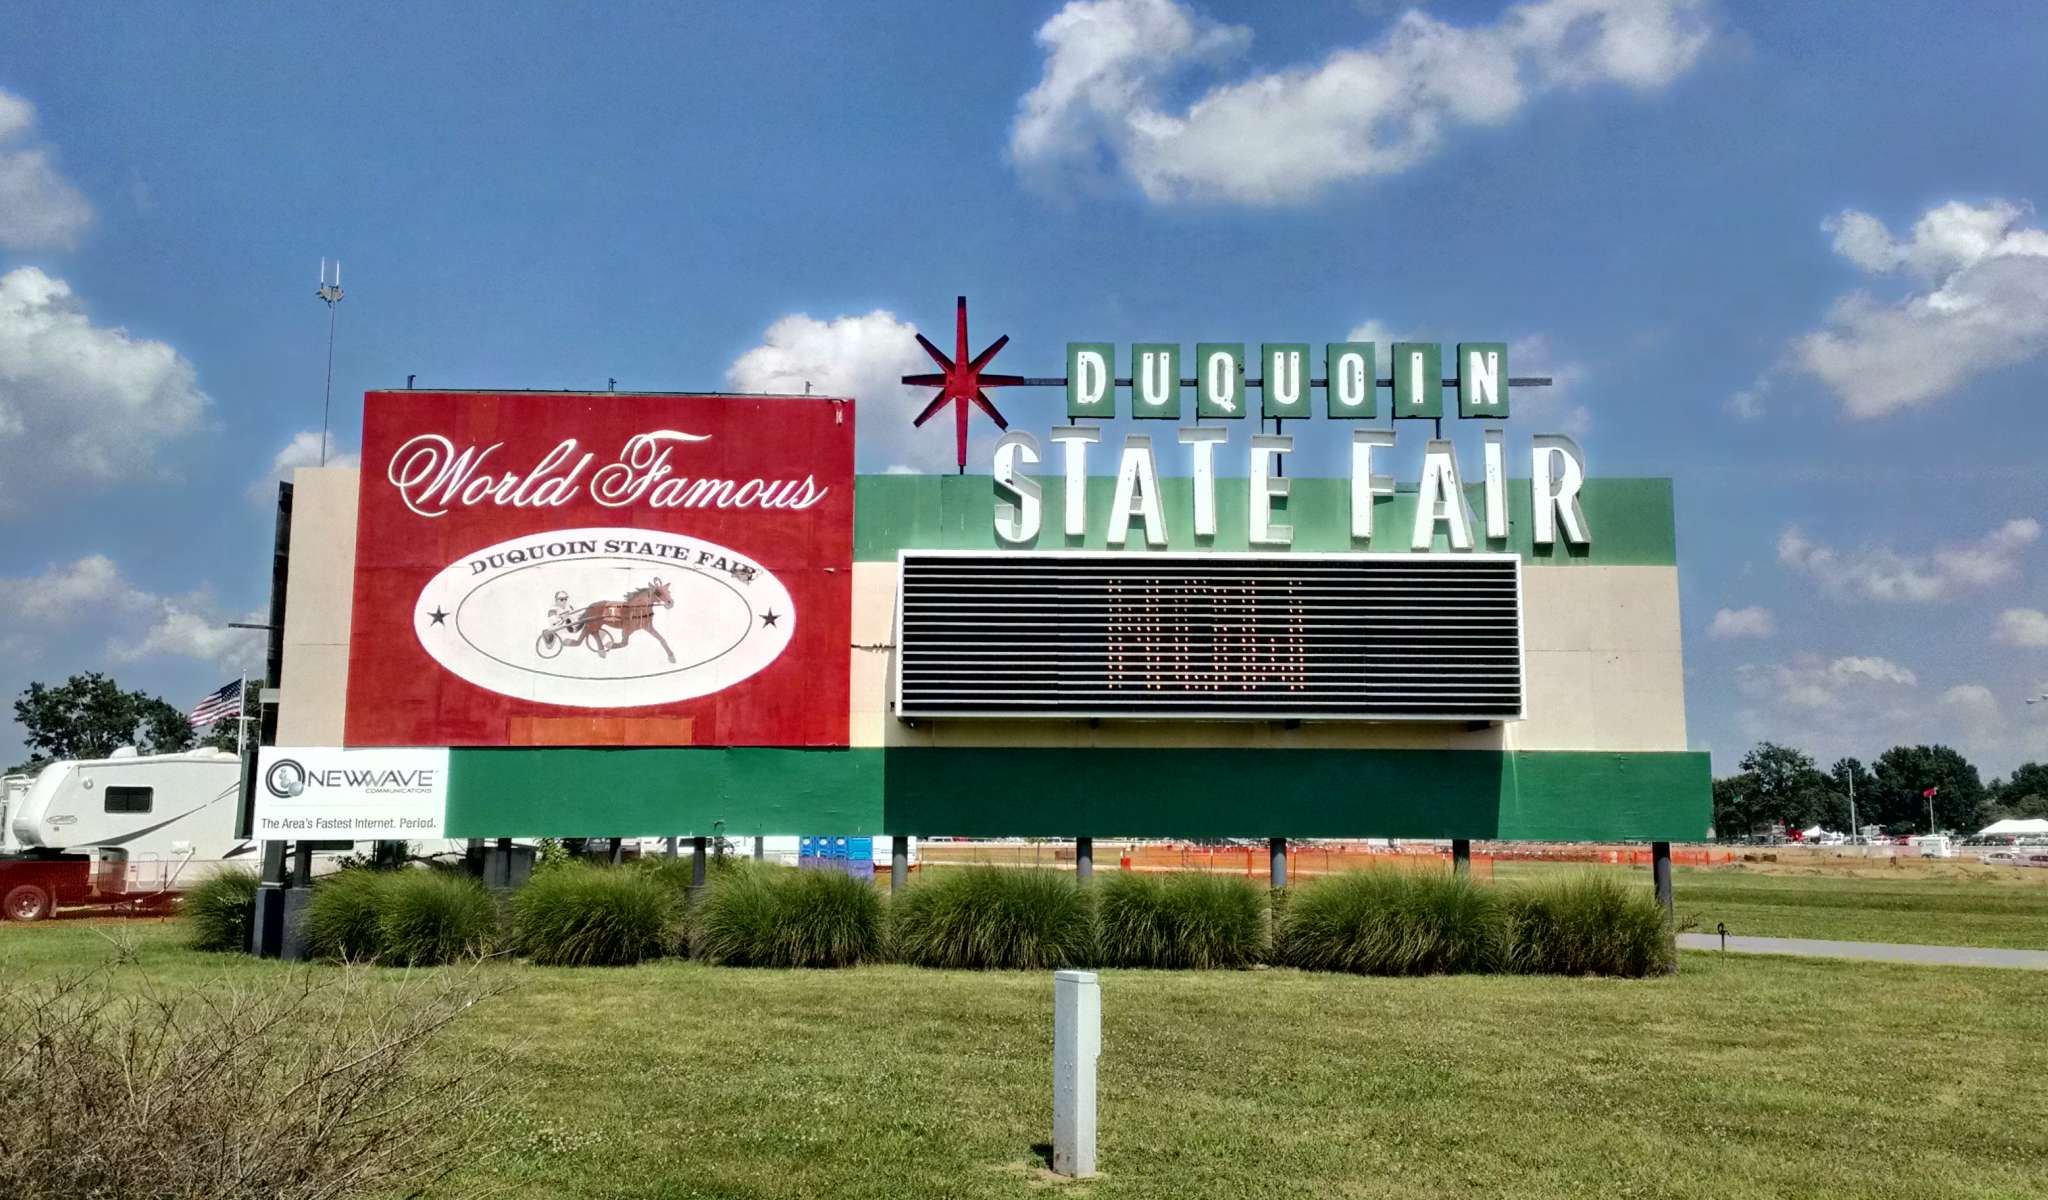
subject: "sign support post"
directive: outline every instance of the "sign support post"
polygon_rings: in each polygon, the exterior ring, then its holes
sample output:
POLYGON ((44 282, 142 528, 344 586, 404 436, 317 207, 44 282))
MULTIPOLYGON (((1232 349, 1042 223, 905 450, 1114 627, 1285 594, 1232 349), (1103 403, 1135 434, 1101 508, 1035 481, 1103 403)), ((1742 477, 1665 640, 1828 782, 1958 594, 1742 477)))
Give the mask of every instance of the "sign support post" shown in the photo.
POLYGON ((1076 838, 1076 861, 1077 881, 1085 885, 1092 879, 1093 869, 1093 839, 1089 837, 1076 838))
POLYGON ((901 891, 907 882, 909 839, 907 835, 897 835, 891 838, 890 890, 892 895, 901 891))
POLYGON ((1101 1046, 1099 979, 1095 972, 1064 970, 1055 973, 1054 1119, 1052 1169, 1057 1174, 1075 1178, 1090 1178, 1096 1174, 1096 1068, 1101 1046))
POLYGON ((1458 838, 1452 840, 1452 862, 1454 874, 1470 876, 1471 871, 1471 844, 1469 839, 1458 838))
POLYGON ((1288 850, 1287 839, 1283 837, 1269 839, 1269 880, 1271 889, 1276 891, 1285 889, 1287 885, 1288 850))

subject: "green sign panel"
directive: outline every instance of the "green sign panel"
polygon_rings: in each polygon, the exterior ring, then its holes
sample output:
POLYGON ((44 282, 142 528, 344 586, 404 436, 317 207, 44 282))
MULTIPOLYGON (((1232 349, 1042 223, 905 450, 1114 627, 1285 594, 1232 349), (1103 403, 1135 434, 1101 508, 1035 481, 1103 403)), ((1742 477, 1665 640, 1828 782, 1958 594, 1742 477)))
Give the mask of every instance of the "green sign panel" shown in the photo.
POLYGON ((1506 344, 1497 342, 1459 343, 1456 351, 1460 418, 1507 418, 1509 414, 1508 358, 1506 344))
POLYGON ((1114 418, 1116 407, 1115 346, 1111 343, 1091 342, 1087 343, 1069 343, 1067 347, 1067 415, 1071 418, 1114 418))
POLYGON ((1199 343, 1196 350, 1195 375, 1197 382, 1197 400, 1196 413, 1198 417, 1241 418, 1245 415, 1244 398, 1244 344, 1199 343))
POLYGON ((1181 347, 1177 344, 1155 343, 1138 343, 1132 347, 1132 414, 1135 418, 1178 420, 1181 416, 1181 347))
POLYGON ((1394 405, 1393 416, 1398 419, 1439 419, 1443 416, 1442 392, 1441 347, 1434 343, 1397 342, 1392 345, 1391 360, 1394 405))
POLYGON ((1269 418, 1300 419, 1312 416, 1309 391, 1311 387, 1310 348, 1306 343, 1270 343, 1262 345, 1262 416, 1269 418))
POLYGON ((1375 344, 1371 342, 1341 342, 1329 344, 1326 349, 1327 415, 1335 419, 1371 418, 1377 416, 1377 371, 1375 359, 1375 344))

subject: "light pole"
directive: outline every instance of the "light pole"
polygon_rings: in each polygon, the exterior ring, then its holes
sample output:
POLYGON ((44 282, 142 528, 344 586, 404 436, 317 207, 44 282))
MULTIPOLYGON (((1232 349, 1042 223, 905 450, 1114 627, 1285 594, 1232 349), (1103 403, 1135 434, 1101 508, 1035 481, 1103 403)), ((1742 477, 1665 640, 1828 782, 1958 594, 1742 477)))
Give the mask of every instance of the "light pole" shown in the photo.
POLYGON ((329 307, 330 323, 323 411, 319 465, 324 466, 327 458, 329 418, 330 414, 334 340, 338 305, 344 294, 340 281, 340 260, 333 262, 333 282, 328 281, 328 261, 322 257, 320 268, 320 284, 315 295, 329 307))

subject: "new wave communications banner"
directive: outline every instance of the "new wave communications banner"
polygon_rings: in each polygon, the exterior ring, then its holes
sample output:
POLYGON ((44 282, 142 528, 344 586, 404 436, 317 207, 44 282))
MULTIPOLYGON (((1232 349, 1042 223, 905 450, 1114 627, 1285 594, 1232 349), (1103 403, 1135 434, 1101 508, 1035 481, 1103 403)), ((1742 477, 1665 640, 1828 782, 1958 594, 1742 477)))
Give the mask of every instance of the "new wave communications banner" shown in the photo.
POLYGON ((354 749, 260 746, 253 827, 255 837, 264 840, 330 840, 334 841, 438 839, 444 836, 449 754, 446 748, 388 748, 354 749))
POLYGON ((401 391, 366 394, 345 733, 348 746, 666 745, 841 746, 847 745, 854 455, 853 405, 844 399, 401 391))

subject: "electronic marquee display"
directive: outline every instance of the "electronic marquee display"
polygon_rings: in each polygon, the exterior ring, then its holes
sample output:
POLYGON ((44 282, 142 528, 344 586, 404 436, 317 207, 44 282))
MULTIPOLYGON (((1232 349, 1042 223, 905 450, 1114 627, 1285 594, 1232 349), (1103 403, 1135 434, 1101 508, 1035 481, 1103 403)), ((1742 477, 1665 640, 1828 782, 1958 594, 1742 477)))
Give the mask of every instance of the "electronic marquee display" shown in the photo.
POLYGON ((901 556, 896 703, 898 717, 995 717, 1500 721, 1524 716, 1519 556, 1495 553, 1451 556, 1170 553, 904 551, 901 556))

